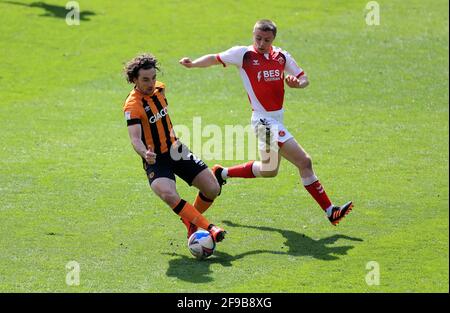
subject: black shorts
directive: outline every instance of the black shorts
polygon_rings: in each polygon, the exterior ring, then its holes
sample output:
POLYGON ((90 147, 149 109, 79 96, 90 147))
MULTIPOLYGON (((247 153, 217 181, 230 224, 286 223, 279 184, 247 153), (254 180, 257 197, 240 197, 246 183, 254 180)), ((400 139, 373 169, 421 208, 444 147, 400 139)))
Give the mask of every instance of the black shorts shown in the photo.
POLYGON ((176 181, 175 176, 176 175, 182 179, 191 186, 194 179, 199 173, 208 167, 204 162, 196 157, 189 149, 186 145, 182 144, 176 149, 171 150, 173 151, 157 155, 155 164, 149 164, 144 161, 144 167, 150 184, 150 186, 155 179, 163 177, 176 181))

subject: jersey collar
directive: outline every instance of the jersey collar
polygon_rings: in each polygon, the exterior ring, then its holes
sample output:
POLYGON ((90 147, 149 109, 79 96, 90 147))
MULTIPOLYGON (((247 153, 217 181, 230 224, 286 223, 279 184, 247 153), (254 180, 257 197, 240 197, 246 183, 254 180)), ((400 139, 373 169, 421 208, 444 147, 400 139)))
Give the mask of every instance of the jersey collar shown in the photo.
MULTIPOLYGON (((261 55, 265 55, 264 54, 259 52, 255 46, 254 44, 252 47, 253 51, 261 55)), ((271 46, 268 54, 269 54, 270 57, 273 53, 273 46, 271 46)))
POLYGON ((155 93, 157 89, 155 88, 152 94, 150 95, 145 94, 140 91, 135 85, 133 89, 134 91, 134 92, 138 94, 139 96, 146 97, 152 97, 155 93))
POLYGON ((259 55, 263 56, 268 60, 273 59, 275 53, 273 49, 273 46, 271 46, 269 51, 267 55, 267 58, 265 53, 260 53, 255 46, 254 44, 252 47, 253 51, 257 53, 259 55))

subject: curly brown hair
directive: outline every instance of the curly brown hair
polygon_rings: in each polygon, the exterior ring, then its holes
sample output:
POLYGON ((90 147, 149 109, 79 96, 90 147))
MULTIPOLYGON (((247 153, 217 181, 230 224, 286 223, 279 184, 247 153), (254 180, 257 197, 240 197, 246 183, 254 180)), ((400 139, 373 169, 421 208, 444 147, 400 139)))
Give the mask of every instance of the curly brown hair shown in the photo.
POLYGON ((126 64, 124 68, 124 72, 126 76, 127 81, 130 83, 134 83, 134 79, 138 77, 140 68, 141 69, 149 69, 154 68, 159 71, 158 62, 156 58, 151 54, 147 53, 146 53, 139 55, 134 58, 126 64))

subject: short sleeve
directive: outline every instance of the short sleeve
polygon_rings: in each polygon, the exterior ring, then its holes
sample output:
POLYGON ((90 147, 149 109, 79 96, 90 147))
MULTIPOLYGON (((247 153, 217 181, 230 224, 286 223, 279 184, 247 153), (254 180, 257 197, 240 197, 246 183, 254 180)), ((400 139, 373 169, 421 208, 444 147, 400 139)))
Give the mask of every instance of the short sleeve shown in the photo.
POLYGON ((225 67, 228 63, 229 64, 235 65, 239 67, 242 67, 244 54, 247 52, 248 48, 244 46, 236 46, 227 50, 216 55, 217 60, 223 64, 225 67))
POLYGON ((289 74, 294 76, 298 78, 305 74, 302 68, 298 66, 295 60, 294 59, 288 52, 284 51, 283 52, 284 56, 285 54, 286 60, 285 71, 289 74))
POLYGON ((141 124, 141 113, 139 109, 138 111, 137 103, 134 101, 127 101, 124 106, 123 109, 125 119, 127 123, 127 126, 129 126, 137 124, 141 124))

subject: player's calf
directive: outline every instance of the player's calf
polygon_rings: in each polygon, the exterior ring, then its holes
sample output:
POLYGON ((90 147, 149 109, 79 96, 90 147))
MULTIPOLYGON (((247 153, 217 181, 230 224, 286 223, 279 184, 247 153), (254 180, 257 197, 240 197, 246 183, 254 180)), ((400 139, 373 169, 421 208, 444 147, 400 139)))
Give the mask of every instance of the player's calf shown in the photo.
POLYGON ((205 188, 202 188, 201 192, 203 195, 205 197, 211 201, 212 201, 220 194, 221 188, 221 187, 218 182, 214 181, 215 182, 209 185, 205 188))

